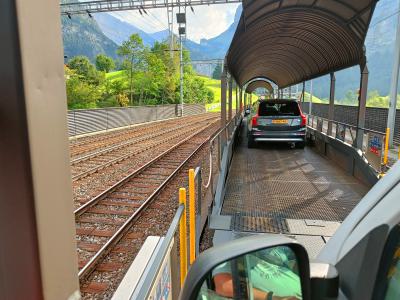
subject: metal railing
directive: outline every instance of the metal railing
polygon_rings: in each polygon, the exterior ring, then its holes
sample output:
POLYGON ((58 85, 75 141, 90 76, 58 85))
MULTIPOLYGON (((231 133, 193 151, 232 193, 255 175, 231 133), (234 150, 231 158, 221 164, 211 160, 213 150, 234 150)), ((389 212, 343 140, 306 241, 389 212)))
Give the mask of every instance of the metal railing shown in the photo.
MULTIPOLYGON (((342 122, 327 119, 319 116, 311 115, 307 115, 307 125, 312 128, 318 131, 350 145, 351 146, 356 148, 357 138, 357 131, 363 135, 363 142, 361 152, 363 156, 367 159, 369 163, 378 173, 383 174, 388 170, 393 162, 389 160, 388 153, 389 155, 388 141, 386 138, 389 134, 389 129, 383 132, 353 125, 342 122)), ((397 158, 400 158, 400 147, 399 152, 397 158)))
MULTIPOLYGON (((365 123, 364 127, 370 129, 382 132, 386 131, 387 123, 388 108, 366 107, 365 123)), ((333 119, 344 123, 349 124, 356 125, 357 116, 358 112, 358 107, 354 106, 335 104, 334 107, 334 115, 333 119)), ((310 114, 324 118, 328 118, 329 105, 321 103, 312 103, 312 109, 311 114, 309 110, 310 106, 310 102, 301 102, 302 109, 304 113, 310 114)), ((396 122, 394 128, 394 141, 400 144, 400 109, 397 109, 396 114, 396 122)))

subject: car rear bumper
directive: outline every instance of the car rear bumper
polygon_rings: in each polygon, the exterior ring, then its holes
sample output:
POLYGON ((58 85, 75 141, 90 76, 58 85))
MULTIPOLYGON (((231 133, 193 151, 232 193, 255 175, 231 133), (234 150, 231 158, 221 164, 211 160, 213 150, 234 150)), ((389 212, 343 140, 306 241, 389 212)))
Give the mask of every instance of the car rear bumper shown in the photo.
POLYGON ((260 131, 252 130, 249 134, 252 139, 257 142, 304 142, 305 140, 306 130, 304 129, 306 128, 294 131, 260 131))

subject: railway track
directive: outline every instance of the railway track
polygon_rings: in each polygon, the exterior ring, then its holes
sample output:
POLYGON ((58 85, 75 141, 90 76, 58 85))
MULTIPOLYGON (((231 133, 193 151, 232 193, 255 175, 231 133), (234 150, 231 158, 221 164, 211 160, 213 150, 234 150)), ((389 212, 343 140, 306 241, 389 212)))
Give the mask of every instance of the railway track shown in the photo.
POLYGON ((113 249, 145 211, 148 205, 152 203, 159 193, 194 155, 199 151, 217 129, 218 122, 213 122, 205 128, 199 129, 175 145, 171 147, 103 192, 75 210, 75 214, 77 230, 76 235, 78 243, 78 256, 80 264, 79 275, 82 284, 99 264, 113 249))
POLYGON ((75 181, 79 180, 100 170, 130 158, 138 154, 157 146, 170 143, 171 140, 185 136, 193 130, 203 127, 205 123, 212 121, 215 117, 208 116, 208 117, 195 120, 188 126, 182 128, 181 124, 168 129, 163 129, 153 130, 151 133, 142 135, 119 144, 73 159, 71 161, 72 180, 75 181))
POLYGON ((125 143, 134 138, 141 137, 146 134, 158 131, 166 127, 182 125, 184 121, 189 122, 195 122, 200 119, 204 118, 204 115, 198 115, 194 116, 190 116, 183 119, 174 119, 165 121, 135 126, 134 128, 112 131, 114 132, 103 133, 98 135, 85 137, 80 141, 72 140, 70 143, 70 154, 72 159, 77 159, 81 156, 87 155, 88 153, 95 152, 100 149, 125 143))

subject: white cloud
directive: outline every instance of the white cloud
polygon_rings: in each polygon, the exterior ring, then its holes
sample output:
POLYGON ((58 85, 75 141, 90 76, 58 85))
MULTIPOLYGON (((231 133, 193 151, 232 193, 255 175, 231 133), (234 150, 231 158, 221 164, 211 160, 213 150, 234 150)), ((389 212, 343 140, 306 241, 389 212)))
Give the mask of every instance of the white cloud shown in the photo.
MULTIPOLYGON (((208 39, 218 35, 224 31, 233 23, 236 10, 239 4, 217 4, 219 5, 201 6, 194 6, 194 13, 187 7, 187 37, 192 40, 198 42, 204 38, 208 39)), ((151 9, 147 10, 147 16, 144 12, 142 15, 137 11, 125 11, 111 13, 116 17, 124 21, 132 24, 146 32, 150 33, 168 29, 168 24, 167 9, 151 9)), ((176 17, 175 15, 178 9, 174 9, 174 31, 177 31, 176 17)))

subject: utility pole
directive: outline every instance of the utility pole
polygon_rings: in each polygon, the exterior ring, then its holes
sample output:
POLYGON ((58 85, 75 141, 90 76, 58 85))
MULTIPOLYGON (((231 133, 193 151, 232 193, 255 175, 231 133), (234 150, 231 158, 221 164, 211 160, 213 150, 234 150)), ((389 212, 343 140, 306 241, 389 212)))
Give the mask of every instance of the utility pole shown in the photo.
POLYGON ((182 13, 181 10, 181 6, 179 6, 179 13, 177 13, 177 22, 179 26, 178 31, 179 29, 180 49, 180 97, 181 111, 181 115, 182 117, 184 112, 183 103, 183 93, 184 73, 183 50, 183 37, 185 36, 186 32, 186 13, 182 13))
MULTIPOLYGON (((396 114, 397 100, 398 80, 399 76, 400 52, 400 14, 398 14, 397 23, 396 35, 395 46, 394 59, 392 73, 390 90, 389 103, 389 107, 387 123, 387 128, 390 128, 389 141, 389 146, 393 148, 393 140, 395 125, 396 114)), ((400 8, 400 1, 399 3, 399 10, 400 8)))
POLYGON ((170 52, 171 60, 173 59, 174 55, 173 50, 174 52, 174 42, 173 23, 173 5, 168 5, 168 0, 166 0, 167 10, 168 22, 169 36, 170 48, 170 52))
POLYGON ((183 118, 183 82, 184 78, 183 69, 183 46, 182 35, 180 35, 180 93, 181 111, 181 115, 183 118))

